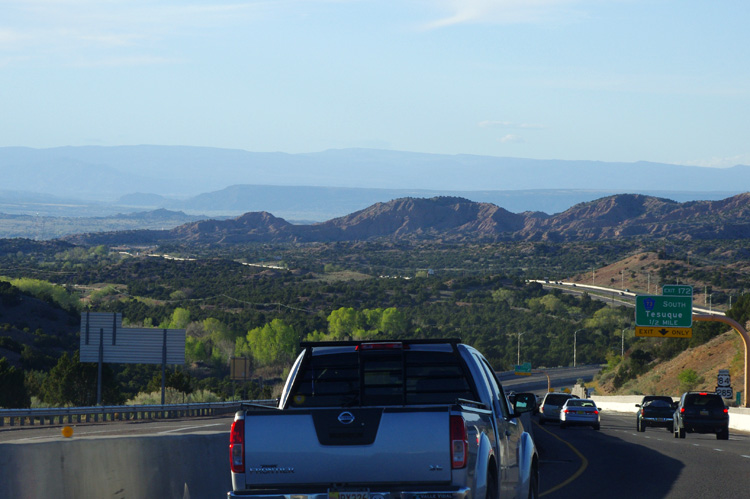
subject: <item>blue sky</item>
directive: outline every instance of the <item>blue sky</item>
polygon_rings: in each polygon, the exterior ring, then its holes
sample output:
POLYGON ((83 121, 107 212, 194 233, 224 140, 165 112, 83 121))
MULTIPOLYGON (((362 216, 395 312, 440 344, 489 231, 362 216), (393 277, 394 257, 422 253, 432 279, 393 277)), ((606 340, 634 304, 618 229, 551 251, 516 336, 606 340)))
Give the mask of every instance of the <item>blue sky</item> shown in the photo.
POLYGON ((750 1, 642 0, 305 0, 243 1, 226 3, 149 0, 0 0, 0 146, 54 147, 72 145, 187 145, 295 153, 359 147, 446 154, 470 154, 547 159, 662 162, 723 167, 750 163, 750 1))

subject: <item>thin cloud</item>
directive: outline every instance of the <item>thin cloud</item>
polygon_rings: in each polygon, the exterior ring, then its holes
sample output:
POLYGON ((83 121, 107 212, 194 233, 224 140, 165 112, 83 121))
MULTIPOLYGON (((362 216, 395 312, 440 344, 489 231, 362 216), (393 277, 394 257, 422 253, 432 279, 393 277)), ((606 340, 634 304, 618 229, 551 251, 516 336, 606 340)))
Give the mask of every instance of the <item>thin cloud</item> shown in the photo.
POLYGON ((508 134, 503 137, 499 138, 498 141, 499 142, 503 144, 518 143, 524 143, 525 141, 521 136, 513 134, 508 134))
POLYGON ((449 12, 446 16, 423 25, 425 30, 436 29, 462 24, 472 23, 493 24, 521 24, 555 22, 569 22, 585 15, 580 12, 574 10, 570 7, 581 2, 583 0, 444 0, 438 4, 443 10, 449 12))
POLYGON ((7 4, 8 14, 4 20, 5 27, 0 31, 0 50, 10 53, 23 51, 32 53, 36 59, 52 56, 58 63, 67 64, 85 57, 102 57, 97 51, 132 48, 145 55, 116 54, 110 61, 121 60, 129 65, 140 59, 150 64, 160 59, 165 60, 159 52, 164 40, 178 36, 190 35, 191 31, 227 26, 262 17, 272 6, 266 1, 213 4, 208 3, 186 5, 140 1, 38 0, 27 2, 18 1, 7 4))

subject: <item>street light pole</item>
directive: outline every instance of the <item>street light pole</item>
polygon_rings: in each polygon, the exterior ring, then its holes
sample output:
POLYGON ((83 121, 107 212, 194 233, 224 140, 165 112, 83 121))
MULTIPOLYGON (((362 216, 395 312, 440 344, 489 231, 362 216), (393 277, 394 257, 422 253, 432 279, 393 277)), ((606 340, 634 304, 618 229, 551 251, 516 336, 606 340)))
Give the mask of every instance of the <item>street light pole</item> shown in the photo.
POLYGON ((574 363, 573 367, 576 367, 576 356, 577 338, 577 333, 583 330, 576 330, 574 333, 574 363))
POLYGON ((622 333, 621 334, 622 338, 621 351, 621 358, 624 358, 624 332, 626 331, 626 327, 625 329, 622 329, 622 333))
POLYGON ((517 360, 517 365, 520 365, 520 343, 521 335, 526 333, 524 332, 519 332, 518 335, 518 341, 517 360))

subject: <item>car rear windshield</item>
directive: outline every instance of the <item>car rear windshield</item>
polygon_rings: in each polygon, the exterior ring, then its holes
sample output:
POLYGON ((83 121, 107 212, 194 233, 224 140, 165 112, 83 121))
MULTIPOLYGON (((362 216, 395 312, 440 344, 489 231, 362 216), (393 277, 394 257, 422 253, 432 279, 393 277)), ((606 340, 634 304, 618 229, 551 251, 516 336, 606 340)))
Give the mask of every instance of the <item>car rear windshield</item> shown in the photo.
POLYGON ((573 398, 569 395, 561 394, 548 394, 543 402, 546 404, 562 406, 567 400, 573 398))
POLYGON ((595 403, 590 400, 585 400, 571 399, 566 402, 566 403, 568 407, 595 407, 595 403))
POLYGON ((686 395, 685 404, 687 406, 699 406, 709 408, 724 408, 724 403, 720 396, 715 394, 697 394, 690 394, 686 395))
POLYGON ((642 407, 652 407, 656 408, 663 407, 671 407, 671 402, 667 402, 666 400, 659 399, 656 399, 645 402, 642 407))
POLYGON ((338 407, 443 404, 452 404, 458 399, 478 400, 469 381, 461 358, 451 345, 429 345, 406 345, 402 348, 366 350, 348 346, 313 348, 313 352, 304 360, 289 399, 289 407, 338 407))

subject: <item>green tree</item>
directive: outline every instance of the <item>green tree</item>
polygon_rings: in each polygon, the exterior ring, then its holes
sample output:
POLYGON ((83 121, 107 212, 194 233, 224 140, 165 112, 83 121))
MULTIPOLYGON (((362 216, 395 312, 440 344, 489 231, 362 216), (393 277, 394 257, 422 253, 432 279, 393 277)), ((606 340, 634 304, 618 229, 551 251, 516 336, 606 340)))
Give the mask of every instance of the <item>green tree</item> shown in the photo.
MULTIPOLYGON (((179 392, 186 394, 190 394, 193 390, 192 385, 192 379, 189 374, 177 370, 175 371, 165 373, 165 387, 173 388, 179 392)), ((156 373, 151 379, 146 387, 146 393, 161 392, 162 377, 162 373, 156 373)))
POLYGON ((26 408, 30 407, 31 403, 30 397, 24 383, 24 372, 14 366, 11 366, 5 357, 0 357, 0 407, 9 408, 26 408))
POLYGON ((262 327, 256 328, 248 332, 247 337, 247 343, 251 352, 253 357, 259 366, 265 366, 288 362, 291 362, 297 350, 299 339, 293 328, 280 319, 274 319, 271 323, 267 323, 262 327))
POLYGON ((178 307, 175 308, 169 321, 166 321, 159 325, 160 328, 177 329, 186 329, 190 321, 190 314, 189 310, 182 308, 178 307))
POLYGON ((360 332, 364 331, 364 318, 363 314, 350 307, 343 307, 331 312, 328 317, 328 329, 333 339, 341 340, 347 337, 354 337, 360 332))
POLYGON ((395 307, 391 307, 383 310, 379 325, 378 326, 379 330, 385 334, 392 336, 403 336, 408 332, 409 322, 405 314, 395 307))
MULTIPOLYGON (((77 350, 71 358, 66 351, 51 370, 42 385, 42 396, 44 401, 52 405, 65 406, 69 405, 76 406, 91 406, 97 403, 97 386, 98 367, 95 363, 79 363, 79 353, 77 350)), ((115 381, 115 377, 110 367, 105 364, 102 368, 102 404, 117 404, 121 402, 121 397, 115 381)))
POLYGON ((700 384, 704 381, 703 377, 699 377, 695 370, 691 369, 685 369, 678 374, 679 388, 681 392, 685 392, 690 391, 694 389, 700 384))

